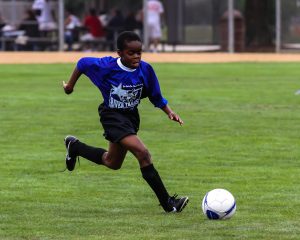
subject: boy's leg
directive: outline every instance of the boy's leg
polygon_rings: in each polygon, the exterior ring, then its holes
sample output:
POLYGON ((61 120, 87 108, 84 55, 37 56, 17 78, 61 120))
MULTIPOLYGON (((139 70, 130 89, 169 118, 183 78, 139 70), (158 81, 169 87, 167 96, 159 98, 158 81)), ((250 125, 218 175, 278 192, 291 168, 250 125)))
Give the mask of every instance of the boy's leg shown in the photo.
POLYGON ((166 212, 174 211, 173 206, 168 203, 170 197, 158 173, 154 167, 152 163, 151 157, 149 152, 141 140, 135 135, 129 135, 121 140, 120 143, 128 150, 133 153, 134 156, 138 159, 142 174, 143 177, 155 193, 160 203, 166 212))
POLYGON ((177 199, 174 197, 170 197, 158 173, 152 163, 150 153, 140 139, 135 135, 130 135, 122 139, 120 143, 109 143, 109 148, 108 152, 101 148, 96 148, 85 144, 81 142, 76 138, 72 136, 68 136, 65 138, 65 142, 67 150, 66 163, 68 170, 72 171, 74 169, 76 162, 76 157, 81 156, 98 164, 101 164, 115 170, 120 168, 123 162, 127 152, 127 150, 131 151, 136 157, 138 159, 143 177, 155 193, 165 211, 168 212, 174 211, 181 212, 188 202, 188 197, 184 197, 177 199))
POLYGON ((127 153, 127 150, 121 145, 122 144, 109 142, 109 147, 108 152, 104 153, 104 154, 102 158, 102 164, 106 166, 111 169, 117 170, 121 168, 122 165, 124 160, 127 153))
POLYGON ((119 143, 109 143, 109 148, 108 153, 105 149, 93 147, 81 142, 76 138, 72 136, 67 136, 65 140, 66 145, 67 149, 67 153, 66 162, 68 170, 72 171, 74 169, 76 161, 76 156, 80 156, 97 164, 105 165, 107 167, 115 170, 120 168, 123 162, 127 152, 127 150, 122 147, 119 143))

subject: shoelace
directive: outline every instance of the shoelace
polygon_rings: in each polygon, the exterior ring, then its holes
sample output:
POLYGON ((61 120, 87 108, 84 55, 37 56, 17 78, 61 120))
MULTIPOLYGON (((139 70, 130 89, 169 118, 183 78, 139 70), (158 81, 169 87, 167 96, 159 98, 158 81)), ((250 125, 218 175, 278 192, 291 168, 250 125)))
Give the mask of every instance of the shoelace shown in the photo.
MULTIPOLYGON (((172 204, 173 203, 174 203, 176 199, 178 196, 179 195, 175 193, 173 196, 169 197, 168 202, 172 204)), ((161 206, 161 204, 158 205, 161 206)))
POLYGON ((179 195, 175 193, 174 195, 169 198, 169 201, 174 202, 175 202, 175 201, 178 196, 179 195))

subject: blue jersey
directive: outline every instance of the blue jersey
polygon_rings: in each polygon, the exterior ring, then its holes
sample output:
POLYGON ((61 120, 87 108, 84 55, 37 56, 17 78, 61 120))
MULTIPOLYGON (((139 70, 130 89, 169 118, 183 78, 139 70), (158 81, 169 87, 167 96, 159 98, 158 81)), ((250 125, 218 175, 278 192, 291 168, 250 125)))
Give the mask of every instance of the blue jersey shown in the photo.
POLYGON ((140 99, 147 96, 155 107, 162 108, 167 105, 167 100, 162 95, 157 77, 151 65, 145 62, 141 61, 139 67, 135 69, 128 68, 122 64, 120 58, 107 57, 99 58, 86 57, 80 59, 77 64, 77 69, 88 77, 99 89, 102 94, 104 101, 104 105, 107 107, 117 109, 132 109, 137 107, 140 102, 140 99))

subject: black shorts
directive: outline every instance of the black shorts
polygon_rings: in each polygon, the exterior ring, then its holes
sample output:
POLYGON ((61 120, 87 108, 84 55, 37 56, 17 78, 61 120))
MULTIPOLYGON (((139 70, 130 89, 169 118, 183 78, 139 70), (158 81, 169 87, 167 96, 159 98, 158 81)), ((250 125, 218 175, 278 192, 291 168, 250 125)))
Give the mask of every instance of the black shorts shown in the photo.
POLYGON ((114 143, 120 142, 120 140, 129 135, 136 135, 139 129, 140 121, 139 113, 137 108, 132 110, 114 109, 108 108, 101 104, 99 105, 98 112, 100 117, 100 121, 103 127, 104 131, 104 137, 108 140, 114 143))

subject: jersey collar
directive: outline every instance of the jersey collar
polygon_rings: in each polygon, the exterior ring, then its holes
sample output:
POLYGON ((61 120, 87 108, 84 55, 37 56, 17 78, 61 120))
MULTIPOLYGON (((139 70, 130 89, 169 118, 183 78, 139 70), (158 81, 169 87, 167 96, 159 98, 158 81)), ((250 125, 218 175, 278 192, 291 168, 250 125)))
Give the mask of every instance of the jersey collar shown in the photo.
POLYGON ((137 69, 132 69, 127 67, 123 65, 120 58, 118 58, 117 61, 118 66, 123 70, 129 72, 133 72, 137 69))

